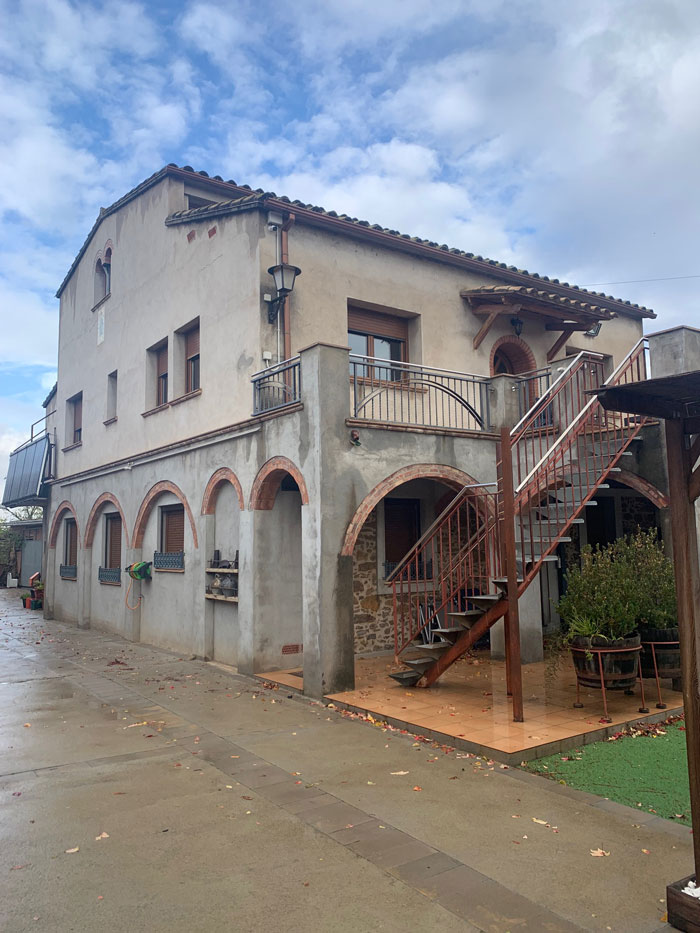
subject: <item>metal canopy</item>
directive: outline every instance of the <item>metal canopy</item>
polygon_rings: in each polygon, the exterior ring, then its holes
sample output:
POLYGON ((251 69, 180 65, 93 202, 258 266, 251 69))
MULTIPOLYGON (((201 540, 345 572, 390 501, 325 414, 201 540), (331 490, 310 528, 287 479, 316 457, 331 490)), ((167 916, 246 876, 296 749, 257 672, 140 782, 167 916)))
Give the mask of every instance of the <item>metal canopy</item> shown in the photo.
POLYGON ((46 434, 24 445, 11 453, 2 501, 2 505, 8 507, 36 504, 47 497, 44 485, 50 449, 50 441, 46 434))

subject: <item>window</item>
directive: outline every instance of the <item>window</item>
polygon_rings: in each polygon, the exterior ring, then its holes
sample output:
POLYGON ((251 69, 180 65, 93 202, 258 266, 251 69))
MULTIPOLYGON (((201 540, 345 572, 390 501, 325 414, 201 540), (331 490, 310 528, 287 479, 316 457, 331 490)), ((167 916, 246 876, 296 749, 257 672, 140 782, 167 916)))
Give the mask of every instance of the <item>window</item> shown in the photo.
MULTIPOLYGON (((385 576, 391 573, 420 537, 420 500, 416 499, 392 498, 385 498, 384 503, 384 528, 385 576)), ((420 567, 419 574, 423 575, 420 567)))
POLYGON ((184 334, 185 342, 185 392, 188 393, 196 391, 200 388, 200 336, 199 325, 193 328, 184 334))
POLYGON ((60 576, 64 579, 76 579, 77 573, 77 528, 75 519, 70 518, 65 520, 64 527, 64 562, 60 567, 60 576))
POLYGON ((156 406, 165 405, 168 400, 168 348, 167 342, 155 351, 156 379, 156 406))
POLYGON ((121 516, 117 513, 111 513, 105 516, 105 550, 104 567, 110 569, 119 569, 121 565, 121 550, 122 528, 121 516))
POLYGON ((82 443, 82 392, 69 399, 67 403, 68 408, 67 415, 67 437, 69 441, 69 445, 74 445, 82 443))
POLYGON ((116 370, 107 375, 107 392, 106 415, 105 424, 117 418, 117 400, 118 378, 118 373, 116 370))
MULTIPOLYGON (((348 340, 351 352, 357 355, 398 362, 408 362, 408 320, 391 315, 375 313, 357 309, 348 309, 348 340)), ((382 366, 377 367, 359 366, 355 365, 357 375, 378 379, 400 379, 400 371, 382 366)))
POLYGON ((98 259, 95 266, 94 281, 94 305, 99 304, 111 291, 111 266, 112 250, 108 248, 103 259, 98 259))
POLYGON ((184 507, 180 505, 162 506, 160 512, 160 551, 154 552, 154 569, 159 570, 184 570, 184 526, 185 522, 184 507))

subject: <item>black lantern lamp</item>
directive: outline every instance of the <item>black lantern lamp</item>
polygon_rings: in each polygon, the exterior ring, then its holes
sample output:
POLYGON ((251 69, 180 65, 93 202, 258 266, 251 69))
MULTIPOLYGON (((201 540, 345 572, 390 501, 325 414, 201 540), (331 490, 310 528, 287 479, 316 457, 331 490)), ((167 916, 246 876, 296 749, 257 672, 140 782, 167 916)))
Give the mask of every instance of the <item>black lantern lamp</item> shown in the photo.
POLYGON ((510 323, 514 330, 516 337, 520 337, 523 328, 524 321, 518 317, 515 317, 511 319, 510 323))
POLYGON ((265 298, 269 301, 268 312, 268 320, 271 324, 275 323, 281 306, 284 300, 293 290, 296 277, 302 273, 299 268, 288 263, 281 263, 268 269, 268 273, 273 276, 277 293, 275 298, 265 298))

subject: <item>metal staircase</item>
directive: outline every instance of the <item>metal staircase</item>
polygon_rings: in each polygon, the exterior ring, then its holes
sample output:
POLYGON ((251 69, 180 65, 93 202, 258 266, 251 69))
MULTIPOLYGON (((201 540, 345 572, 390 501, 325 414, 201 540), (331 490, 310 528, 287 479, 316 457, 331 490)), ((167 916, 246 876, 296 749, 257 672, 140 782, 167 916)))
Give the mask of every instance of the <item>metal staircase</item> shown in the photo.
MULTIPOLYGON (((496 484, 464 487, 392 572, 396 656, 407 668, 390 675, 402 685, 428 687, 487 632, 510 609, 536 576, 545 561, 557 559, 554 552, 574 523, 581 523, 584 508, 595 506, 594 491, 606 487, 605 479, 615 472, 646 420, 641 417, 606 412, 590 391, 602 386, 642 381, 647 377, 647 342, 642 338, 609 378, 603 382, 603 360, 595 354, 579 353, 511 431, 502 430, 496 484), (403 657, 407 650, 420 647, 420 656, 403 657), (422 568, 432 567, 431 579, 422 568)), ((508 679, 517 676, 507 650, 508 679)), ((516 649, 519 683, 519 637, 516 649)))

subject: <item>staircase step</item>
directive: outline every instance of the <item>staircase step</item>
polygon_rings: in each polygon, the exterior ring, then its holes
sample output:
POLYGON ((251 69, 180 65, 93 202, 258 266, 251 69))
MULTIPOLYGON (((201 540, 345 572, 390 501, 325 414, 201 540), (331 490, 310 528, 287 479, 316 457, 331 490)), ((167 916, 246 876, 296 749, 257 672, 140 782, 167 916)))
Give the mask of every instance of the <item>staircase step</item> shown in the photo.
MULTIPOLYGON (((526 538, 524 542, 524 546, 525 550, 531 549, 533 544, 536 545, 540 545, 544 542, 547 546, 552 539, 551 537, 544 538, 540 537, 536 537, 530 538, 526 533, 526 538)), ((516 539, 516 550, 523 548, 523 541, 516 539)), ((571 541, 571 537, 563 537, 558 540, 567 543, 571 541)), ((525 524, 526 532, 529 526, 530 525, 525 524)))
POLYGON ((420 672, 411 670, 403 670, 396 672, 390 673, 389 676, 403 686, 414 686, 420 679, 422 675, 420 672))
POLYGON ((463 634, 466 629, 463 627, 452 627, 448 628, 433 629, 433 632, 440 635, 452 644, 463 634))
POLYGON ((428 652, 430 656, 440 657, 451 646, 449 642, 445 641, 441 641, 429 643, 423 643, 420 639, 416 639, 411 643, 413 647, 418 648, 423 651, 428 652))
POLYGON ((402 658, 402 662, 416 671, 421 675, 435 662, 435 658, 429 657, 421 657, 423 658, 407 659, 402 658))
MULTIPOLYGON (((532 523, 533 527, 536 525, 552 525, 557 527, 562 523, 558 520, 553 518, 540 518, 534 514, 537 509, 532 509, 530 514, 532 514, 532 523)), ((582 518, 576 518, 571 521, 571 524, 584 524, 585 520, 582 518)))
MULTIPOLYGON (((492 581, 495 585, 499 586, 506 587, 508 583, 507 577, 499 577, 497 578, 493 578, 492 581)), ((518 577, 516 581, 518 585, 522 584, 524 578, 518 577)))
POLYGON ((467 597, 469 602, 479 605, 483 604, 485 607, 489 607, 503 598, 501 594, 485 594, 481 595, 471 595, 467 597))

